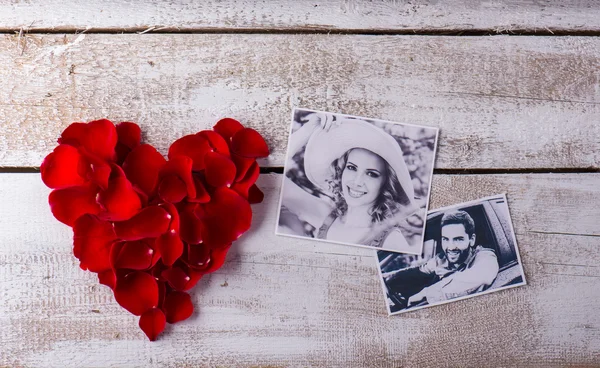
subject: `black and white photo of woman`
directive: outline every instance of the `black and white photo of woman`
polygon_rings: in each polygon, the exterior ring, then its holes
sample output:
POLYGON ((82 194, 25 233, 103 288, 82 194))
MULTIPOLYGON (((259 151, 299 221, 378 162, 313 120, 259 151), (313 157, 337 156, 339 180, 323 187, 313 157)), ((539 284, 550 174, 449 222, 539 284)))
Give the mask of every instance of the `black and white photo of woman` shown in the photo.
POLYGON ((314 238, 326 241, 417 254, 421 251, 423 230, 437 135, 437 129, 433 128, 371 120, 344 115, 296 109, 289 143, 277 233, 287 235, 314 238))

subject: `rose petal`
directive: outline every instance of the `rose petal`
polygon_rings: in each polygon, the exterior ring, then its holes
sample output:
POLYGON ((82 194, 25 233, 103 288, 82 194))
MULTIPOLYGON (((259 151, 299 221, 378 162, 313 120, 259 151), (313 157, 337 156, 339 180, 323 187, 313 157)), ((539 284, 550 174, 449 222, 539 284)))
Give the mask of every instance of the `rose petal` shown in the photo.
POLYGON ((180 236, 182 240, 190 244, 198 244, 202 242, 202 224, 199 218, 196 216, 195 212, 196 204, 187 204, 180 210, 180 236))
POLYGON ((113 269, 114 268, 120 268, 138 270, 144 270, 153 266, 157 259, 155 251, 148 241, 144 239, 144 240, 121 242, 115 244, 112 248, 110 256, 113 269))
POLYGON ((232 190, 225 187, 221 187, 216 189, 212 196, 211 202, 205 204, 197 205, 200 207, 195 212, 202 222, 202 237, 204 242, 211 245, 226 245, 237 239, 246 231, 250 228, 252 216, 252 212, 248 201, 232 190))
POLYGON ((99 281, 99 283, 107 286, 111 288, 112 289, 114 289, 116 285, 116 276, 112 269, 108 269, 97 274, 99 281))
POLYGON ((122 122, 116 125, 116 129, 118 137, 118 141, 115 149, 117 156, 117 163, 122 164, 128 155, 135 147, 139 146, 141 139, 141 131, 140 127, 136 124, 131 122, 122 122))
POLYGON ((229 150, 228 143, 221 135, 214 131, 210 130, 205 130, 195 134, 206 139, 211 147, 217 152, 225 155, 229 156, 230 152, 229 150))
POLYGON ((161 310, 157 308, 153 308, 148 310, 141 315, 139 322, 139 326, 149 339, 151 341, 155 341, 160 333, 164 330, 166 323, 166 319, 165 315, 161 310))
POLYGON ((81 142, 87 151, 107 161, 113 161, 116 159, 115 148, 118 138, 115 126, 110 120, 104 119, 93 121, 87 124, 86 134, 83 142, 81 142))
POLYGON ((236 165, 226 156, 216 152, 210 152, 205 155, 205 178, 208 184, 214 187, 229 186, 233 183, 236 173, 236 165))
POLYGON ((210 196, 207 191, 202 181, 198 176, 198 174, 194 174, 193 177, 195 187, 196 191, 196 195, 195 198, 187 198, 188 202, 197 203, 205 203, 210 201, 210 196))
POLYGON ((191 159, 193 163, 192 167, 194 171, 196 171, 204 169, 204 155, 213 150, 208 141, 204 137, 197 135, 187 135, 177 140, 170 146, 168 154, 169 160, 173 160, 175 157, 183 155, 191 159))
POLYGON ((83 270, 88 269, 93 272, 101 272, 111 268, 110 259, 110 252, 113 242, 117 239, 110 222, 100 220, 96 217, 91 215, 83 215, 76 220, 73 227, 74 235, 74 254, 80 261, 80 266, 83 270))
POLYGON ((234 119, 230 118, 226 118, 219 120, 213 128, 215 132, 221 135, 226 141, 230 141, 231 139, 236 133, 244 128, 242 124, 238 121, 234 119))
POLYGON ((177 209, 174 204, 168 203, 164 203, 159 205, 159 206, 167 211, 171 216, 171 221, 169 225, 169 231, 172 232, 179 232, 180 226, 180 220, 179 213, 177 209))
POLYGON ((108 183, 108 188, 99 192, 97 202, 106 210, 97 217, 111 221, 121 221, 129 219, 137 213, 141 209, 142 205, 141 201, 137 193, 125 175, 122 169, 117 165, 113 163, 112 168, 113 168, 112 175, 108 183))
POLYGON ((110 176, 112 170, 110 164, 94 156, 86 155, 86 159, 90 162, 87 172, 86 178, 99 186, 103 189, 105 189, 108 187, 108 183, 110 176))
POLYGON ((255 204, 260 203, 262 202, 264 198, 264 194, 256 185, 252 185, 249 190, 249 192, 248 199, 250 204, 255 204))
POLYGON ((172 291, 166 295, 163 307, 166 317, 166 321, 172 324, 177 322, 182 321, 188 318, 192 315, 194 310, 190 295, 188 293, 180 291, 172 291))
POLYGON ((231 151, 241 156, 251 158, 267 157, 269 154, 269 150, 267 145, 262 136, 256 131, 250 128, 244 128, 235 133, 231 141, 231 151))
POLYGON ((256 159, 243 157, 232 152, 231 159, 235 163, 236 167, 236 175, 235 182, 242 180, 246 176, 248 171, 252 165, 256 162, 256 159))
POLYGON ((58 189, 51 192, 49 196, 49 203, 51 211, 55 218, 61 222, 72 227, 75 221, 81 216, 85 214, 98 214, 103 210, 96 202, 97 187, 91 183, 87 184, 63 189, 58 189))
POLYGON ((169 161, 163 166, 159 172, 159 181, 166 177, 171 175, 175 175, 185 183, 188 198, 195 198, 196 194, 196 191, 192 175, 192 159, 186 156, 176 156, 169 159, 169 161))
POLYGON ((106 119, 102 119, 86 123, 73 123, 63 131, 58 143, 72 145, 75 147, 81 147, 91 154, 105 161, 113 161, 116 159, 115 148, 118 138, 115 126, 112 122, 106 119))
POLYGON ((207 245, 203 244, 187 244, 187 252, 185 261, 189 266, 194 268, 197 270, 201 270, 208 267, 211 257, 211 247, 207 245))
POLYGON ((156 240, 155 246, 160 253, 162 258, 162 262, 167 266, 172 266, 176 260, 180 258, 183 253, 184 245, 177 233, 173 231, 160 235, 156 240))
POLYGON ((190 276, 179 267, 172 267, 163 271, 161 274, 164 279, 166 279, 170 286, 176 290, 185 290, 187 283, 191 280, 190 276))
POLYGON ((58 140, 58 144, 66 144, 70 145, 74 147, 78 147, 82 145, 86 138, 87 132, 87 124, 82 122, 71 123, 62 133, 61 136, 58 140))
POLYGON ((205 273, 210 273, 215 271, 222 267, 225 261, 228 252, 230 248, 230 244, 223 247, 213 248, 211 251, 210 260, 207 268, 202 271, 205 273))
POLYGON ((153 147, 151 145, 143 144, 132 150, 123 163, 123 168, 126 175, 133 185, 138 187, 149 196, 153 194, 157 185, 159 171, 167 162, 161 154, 153 147))
POLYGON ((244 178, 234 184, 231 188, 243 197, 248 199, 250 187, 255 183, 258 178, 260 174, 260 169, 255 160, 251 166, 248 170, 244 178))
POLYGON ((159 197, 166 202, 173 203, 177 203, 184 199, 187 193, 186 185, 178 176, 174 175, 168 175, 162 178, 159 184, 158 191, 159 197))
POLYGON ((168 231, 172 216, 162 208, 157 206, 143 208, 138 214, 128 220, 114 223, 114 229, 118 237, 123 240, 136 240, 144 238, 155 238, 168 231))
MULTIPOLYGON (((166 282, 164 281, 157 281, 157 283, 159 291, 159 301, 158 305, 161 309, 164 304, 164 302, 166 295, 167 289, 166 282)), ((158 277, 156 277, 154 278, 158 280, 158 277)), ((153 270, 155 269, 154 267, 153 270)))
POLYGON ((61 144, 54 149, 54 151, 47 156, 42 163, 40 168, 42 180, 47 187, 54 189, 60 189, 83 184, 85 183, 85 171, 86 161, 75 147, 65 144, 61 144))
POLYGON ((116 125, 116 129, 118 137, 118 142, 122 144, 130 149, 134 149, 136 147, 140 145, 141 137, 141 131, 140 127, 136 124, 132 122, 121 122, 116 125))
POLYGON ((159 292, 157 283, 154 277, 147 273, 140 271, 135 271, 122 278, 118 279, 114 293, 116 301, 124 308, 134 315, 141 315, 150 309, 158 306, 159 292))

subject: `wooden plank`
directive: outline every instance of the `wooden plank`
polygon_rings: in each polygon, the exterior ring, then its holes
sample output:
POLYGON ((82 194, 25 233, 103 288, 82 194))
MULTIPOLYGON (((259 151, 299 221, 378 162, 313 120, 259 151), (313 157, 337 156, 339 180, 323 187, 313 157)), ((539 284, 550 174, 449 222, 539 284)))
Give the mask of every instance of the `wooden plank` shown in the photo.
POLYGON ((170 143, 179 137, 211 126, 223 116, 235 117, 264 134, 272 150, 270 158, 260 163, 264 166, 282 166, 284 157, 292 107, 297 106, 441 127, 437 169, 497 168, 598 168, 600 133, 600 39, 587 37, 465 37, 417 36, 180 34, 174 35, 30 35, 26 37, 7 35, 0 37, 0 64, 8 66, 0 70, 0 166, 35 167, 52 150, 60 133, 69 123, 107 117, 115 121, 128 120, 139 122, 147 140, 165 154, 170 143))
POLYGON ((3 29, 19 29, 68 31, 86 29, 107 31, 158 29, 164 31, 221 30, 316 30, 381 32, 408 31, 439 32, 444 31, 537 32, 586 31, 600 31, 600 9, 594 0, 571 1, 567 4, 558 0, 533 1, 513 0, 482 2, 475 0, 422 1, 418 2, 398 1, 339 0, 321 1, 272 0, 267 3, 258 0, 226 1, 209 0, 200 2, 188 0, 166 2, 157 0, 128 2, 113 0, 104 1, 96 0, 83 2, 52 0, 18 0, 0 4, 0 23, 3 29))
POLYGON ((234 366, 241 367, 274 366, 357 367, 364 366, 479 367, 491 365, 529 367, 594 366, 600 365, 600 314, 595 313, 600 295, 600 232, 597 225, 600 212, 598 204, 600 174, 454 175, 434 176, 432 208, 506 191, 528 282, 527 286, 393 317, 386 316, 372 250, 275 236, 274 228, 281 175, 262 175, 258 184, 266 192, 265 202, 255 207, 254 228, 236 243, 222 269, 201 281, 192 296, 197 310, 190 320, 169 328, 157 343, 149 343, 137 326, 137 319, 117 306, 109 290, 99 285, 91 274, 81 271, 71 253, 71 230, 53 219, 46 204, 47 191, 36 174, 0 174, 0 325, 0 366, 46 366, 77 367, 106 366, 234 366))

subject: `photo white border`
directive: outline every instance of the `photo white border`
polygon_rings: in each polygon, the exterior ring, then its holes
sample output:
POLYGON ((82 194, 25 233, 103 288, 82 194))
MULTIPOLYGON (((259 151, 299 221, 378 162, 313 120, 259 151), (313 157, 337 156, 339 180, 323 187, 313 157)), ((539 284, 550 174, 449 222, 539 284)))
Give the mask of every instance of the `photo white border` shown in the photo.
POLYGON ((433 173, 437 157, 437 153, 439 134, 439 128, 430 126, 419 125, 372 118, 318 110, 298 107, 294 107, 291 113, 291 117, 289 124, 288 138, 284 163, 282 182, 281 182, 279 199, 277 209, 277 215, 275 225, 275 233, 276 235, 321 242, 353 246, 373 250, 382 250, 395 253, 417 255, 421 255, 423 250, 423 241, 425 233, 425 225, 423 227, 421 235, 421 245, 419 253, 415 253, 404 251, 398 251, 351 243, 313 238, 291 234, 281 233, 278 231, 279 227, 279 220, 281 212, 281 208, 283 197, 283 189, 288 159, 289 161, 289 148, 292 137, 292 129, 296 110, 301 110, 319 113, 332 114, 345 117, 354 118, 389 124, 410 126, 414 127, 431 129, 435 130, 435 138, 433 150, 433 161, 431 166, 431 170, 429 174, 429 183, 425 208, 425 223, 426 225, 426 218, 429 212, 429 206, 431 195, 431 190, 433 179, 433 173))
POLYGON ((469 295, 422 306, 401 310, 396 312, 392 312, 386 296, 387 294, 387 289, 384 282, 377 252, 375 250, 375 259, 385 304, 389 316, 397 315, 422 309, 450 303, 496 292, 521 286, 527 285, 525 274, 521 260, 519 248, 516 240, 516 236, 512 222, 512 215, 509 208, 506 193, 502 193, 496 195, 485 197, 475 200, 460 203, 435 209, 428 212, 433 213, 457 208, 480 203, 486 201, 503 198, 508 209, 510 230, 511 230, 519 267, 523 281, 519 283, 498 288, 484 291, 469 295))

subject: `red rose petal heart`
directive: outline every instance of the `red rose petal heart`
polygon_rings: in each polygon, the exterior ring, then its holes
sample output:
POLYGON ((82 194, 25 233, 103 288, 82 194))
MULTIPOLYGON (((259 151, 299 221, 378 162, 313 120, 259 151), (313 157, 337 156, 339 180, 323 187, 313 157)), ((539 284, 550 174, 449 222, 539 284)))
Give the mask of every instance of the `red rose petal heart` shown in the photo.
POLYGON ((151 341, 156 340, 167 322, 174 323, 187 319, 193 314, 194 306, 186 291, 194 287, 205 274, 216 271, 223 265, 232 242, 249 229, 252 217, 250 203, 261 202, 264 194, 254 185, 260 173, 256 158, 268 156, 269 151, 263 138, 254 130, 245 128, 236 120, 227 118, 219 121, 212 130, 205 130, 179 139, 170 146, 167 160, 152 146, 141 143, 141 129, 135 123, 123 122, 116 126, 106 119, 85 123, 73 123, 65 129, 58 140, 59 145, 44 160, 40 169, 43 182, 53 190, 49 197, 50 210, 57 219, 73 228, 73 252, 82 269, 97 273, 99 283, 111 288, 118 303, 131 313, 140 316, 139 326, 151 341))

